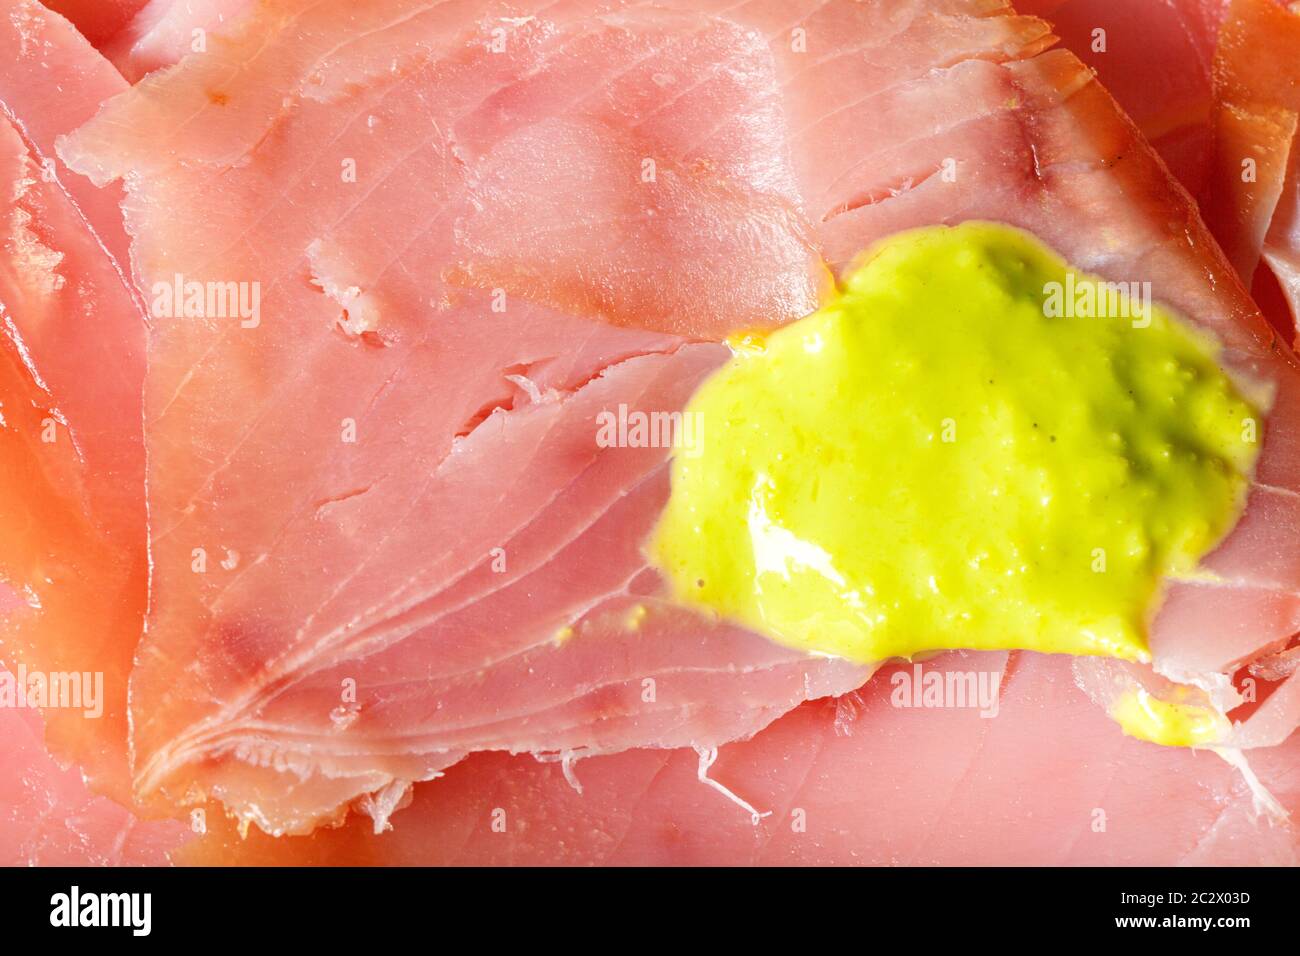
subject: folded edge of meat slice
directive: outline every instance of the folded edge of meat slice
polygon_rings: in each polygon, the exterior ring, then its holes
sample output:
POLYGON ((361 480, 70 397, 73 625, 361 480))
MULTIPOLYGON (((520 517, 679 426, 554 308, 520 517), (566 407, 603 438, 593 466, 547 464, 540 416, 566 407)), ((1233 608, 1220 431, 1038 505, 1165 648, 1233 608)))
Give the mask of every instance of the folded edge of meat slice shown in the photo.
POLYGON ((1289 341, 1296 337, 1296 317, 1300 312, 1300 210, 1296 197, 1296 79, 1300 74, 1295 55, 1300 18, 1284 0, 1140 0, 1120 4, 1107 0, 1021 0, 1017 8, 1049 19, 1064 42, 1088 64, 1141 129, 1184 186, 1197 198, 1208 226, 1268 317, 1289 341))
POLYGON ((96 46, 100 47, 115 36, 148 4, 149 0, 43 0, 43 5, 74 24, 80 33, 96 46))
POLYGON ((1176 177, 1194 197, 1200 197, 1208 179, 1213 148, 1213 99, 1211 70, 1215 41, 1226 0, 1132 0, 1117 3, 1110 0, 1017 0, 1017 10, 1048 19, 1063 44, 1097 72, 1102 83, 1134 121, 1176 177))
POLYGON ((5 663, 35 671, 101 675, 104 688, 98 716, 89 720, 78 707, 47 709, 43 728, 51 750, 60 760, 75 760, 96 788, 129 802, 127 682, 144 619, 147 569, 141 391, 144 369, 144 319, 129 277, 128 243, 119 206, 122 190, 117 184, 100 189, 60 164, 54 152, 54 138, 90 118, 103 100, 128 88, 120 76, 64 19, 29 1, 0 4, 0 263, 0 444, 0 509, 5 532, 0 547, 0 577, 25 599, 0 615, 0 645, 5 663))
POLYGON ((78 767, 62 766, 47 748, 41 717, 31 710, 0 709, 0 764, 6 769, 0 780, 0 866, 160 866, 169 864, 172 853, 192 836, 185 824, 172 820, 140 820, 126 808, 89 788, 78 767))
POLYGON ((134 15, 128 23, 105 42, 98 44, 105 55, 129 81, 134 82, 153 70, 174 64, 191 52, 205 53, 209 41, 221 33, 222 29, 253 9, 254 0, 149 0, 134 15))
MULTIPOLYGON (((144 290, 175 273, 211 281, 249 277, 261 287, 260 325, 156 318, 146 395, 149 422, 154 613, 133 681, 138 776, 145 790, 182 770, 179 796, 212 794, 271 831, 310 829, 358 796, 435 773, 470 748, 595 749, 716 742, 748 734, 805 698, 854 688, 868 672, 842 662, 812 659, 656 601, 639 546, 667 495, 666 447, 600 449, 595 416, 621 406, 632 415, 673 412, 727 353, 719 346, 627 327, 628 303, 655 294, 635 262, 690 262, 695 276, 662 276, 696 295, 659 310, 667 320, 688 307, 720 323, 794 318, 814 307, 823 266, 797 225, 787 163, 766 127, 725 129, 707 150, 673 141, 675 119, 714 120, 716 98, 747 90, 731 72, 641 134, 659 157, 653 178, 665 191, 605 267, 643 284, 628 292, 570 270, 565 285, 541 287, 525 270, 544 245, 502 246, 474 207, 495 208, 467 185, 466 163, 487 168, 515 145, 500 129, 517 78, 548 57, 558 61, 526 99, 570 99, 592 81, 586 67, 604 60, 608 74, 659 55, 711 64, 720 49, 761 74, 767 45, 733 24, 665 13, 558 34, 554 26, 508 24, 514 52, 499 54, 415 22, 442 53, 334 94, 313 86, 247 158, 230 167, 180 166, 131 181, 127 210, 144 290), (487 287, 466 273, 488 257, 455 258, 457 230, 500 249, 487 287), (363 170, 357 184, 340 177, 354 151, 363 170), (742 186, 760 178, 765 187, 746 208, 742 186), (730 164, 747 170, 738 186, 716 169, 730 164), (789 272, 774 276, 770 252, 789 257, 789 272), (509 305, 492 308, 500 287, 509 305)), ((558 249, 597 248, 641 200, 627 197, 611 167, 621 161, 636 184, 642 159, 605 109, 568 114, 563 126, 536 124, 554 161, 568 144, 595 143, 584 219, 558 249)), ((392 41, 379 34, 328 52, 337 62, 321 75, 367 74, 392 41)), ((636 109, 641 83, 625 82, 618 108, 636 109)), ((183 84, 194 57, 155 82, 183 84)), ((772 111, 770 83, 755 90, 756 110, 772 111)), ((204 97, 241 109, 232 92, 209 89, 204 97)), ((328 3, 308 16, 338 15, 328 3)), ((526 192, 503 202, 536 203, 526 192)))
MULTIPOLYGON (((889 666, 859 690, 841 698, 804 704, 748 740, 724 745, 706 777, 764 814, 758 823, 715 788, 700 783, 701 756, 692 750, 636 750, 561 764, 495 753, 474 754, 436 783, 417 788, 413 803, 396 818, 395 833, 376 837, 360 820, 301 839, 239 838, 231 827, 217 828, 179 855, 186 863, 424 865, 870 865, 1279 866, 1300 863, 1297 827, 1264 811, 1243 776, 1215 753, 1160 747, 1124 736, 1074 683, 1068 656, 957 652, 921 664, 922 680, 940 679, 969 689, 965 707, 926 708, 916 692, 916 671, 909 665, 889 666)), ((1293 817, 1300 817, 1300 737, 1251 757, 1260 782, 1293 817)))
MULTIPOLYGON (((789 321, 815 304, 822 256, 839 270, 874 239, 911 226, 979 217, 1034 230, 1079 266, 1117 280, 1152 280, 1157 297, 1219 334, 1228 364, 1272 406, 1244 524, 1207 563, 1217 586, 1271 591, 1233 667, 1273 648, 1295 630, 1300 402, 1297 378, 1182 192, 1077 57, 1057 50, 1046 25, 993 0, 724 6, 707 2, 679 10, 572 3, 543 13, 521 4, 294 3, 270 2, 214 50, 147 77, 61 145, 63 158, 98 183, 124 177, 139 283, 166 299, 174 282, 258 288, 260 313, 156 320, 145 387, 153 563, 151 628, 132 679, 137 787, 179 801, 213 797, 270 832, 304 832, 375 792, 379 827, 406 782, 431 777, 472 749, 598 753, 643 746, 711 746, 755 731, 802 699, 852 690, 870 671, 835 661, 802 658, 753 636, 664 605, 638 547, 666 495, 665 448, 600 448, 595 440, 600 412, 672 413, 726 353, 700 341, 748 324, 789 321)), ((1174 633, 1155 621, 1156 665, 1226 693, 1211 632, 1174 633)), ((1212 621, 1218 597, 1194 581, 1172 586, 1212 621)))
POLYGON ((1242 276, 1249 282, 1262 264, 1273 274, 1291 320, 1290 329, 1294 335, 1300 322, 1300 134, 1300 63, 1295 50, 1300 46, 1300 12, 1269 0, 1233 0, 1225 5, 1225 17, 1214 59, 1215 119, 1216 136, 1212 185, 1206 214, 1242 276))

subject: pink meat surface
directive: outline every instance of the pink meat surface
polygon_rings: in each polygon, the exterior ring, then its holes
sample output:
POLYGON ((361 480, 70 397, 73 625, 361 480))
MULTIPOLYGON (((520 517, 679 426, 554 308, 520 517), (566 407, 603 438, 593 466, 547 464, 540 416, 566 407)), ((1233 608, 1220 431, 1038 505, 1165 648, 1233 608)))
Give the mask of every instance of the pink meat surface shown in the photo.
POLYGON ((1253 278, 1258 289, 1270 278, 1280 300, 1277 312, 1290 312, 1286 330, 1295 335, 1300 314, 1300 59, 1295 53, 1300 41, 1300 8, 1266 0, 1234 0, 1228 6, 1214 61, 1217 177, 1209 213, 1218 226, 1225 249, 1242 275, 1253 278))
MULTIPOLYGON (((231 4, 176 2, 139 17, 137 75, 180 57, 175 41, 216 14, 221 42, 120 96, 60 150, 90 181, 66 172, 16 188, 10 218, 40 240, 8 244, 12 290, 57 273, 56 304, 7 290, 17 365, 0 368, 6 398, 64 409, 92 459, 38 455, 16 429, 23 467, 81 495, 26 496, 36 511, 80 516, 46 547, 59 558, 85 550, 53 593, 65 602, 7 646, 74 662, 106 661, 118 719, 90 730, 57 713, 59 749, 97 767, 125 766, 125 684, 144 603, 131 574, 105 587, 95 571, 145 561, 130 473, 140 460, 113 428, 132 421, 139 306, 128 289, 116 178, 126 180, 135 283, 146 307, 175 279, 258 285, 258 316, 152 317, 145 393, 154 568, 151 628, 132 676, 137 791, 175 801, 214 798, 271 832, 304 832, 354 806, 400 832, 368 837, 359 823, 299 840, 206 841, 193 858, 399 862, 1294 862, 1294 830, 1253 806, 1243 776, 1213 755, 1166 751, 1124 738, 1076 686, 1066 660, 1016 654, 998 717, 888 707, 889 677, 827 703, 863 683, 871 669, 804 657, 664 604, 639 548, 666 495, 665 449, 601 448, 593 442, 600 410, 675 411, 726 352, 711 342, 735 328, 786 321, 814 308, 827 279, 874 239, 910 225, 993 217, 1032 229, 1082 266, 1118 279, 1151 278, 1160 297, 1221 336, 1234 371, 1274 391, 1259 474, 1243 523, 1206 565, 1215 583, 1173 582, 1152 634, 1157 668, 1226 689, 1250 666, 1266 693, 1236 730, 1265 789, 1293 811, 1300 690, 1286 647, 1297 626, 1297 379, 1186 201, 1080 62, 1051 46, 1048 28, 991 0, 718 6, 442 4, 262 2, 243 28, 231 4), (771 816, 759 821, 697 778, 702 751, 723 748, 708 775, 771 816), (71 334, 74 292, 111 318, 89 338, 71 334), (498 808, 514 824, 504 835, 480 827, 498 808), (951 157, 958 180, 934 175, 951 157)), ((65 24, 33 3, 9 2, 0 95, 11 123, 0 137, 15 186, 52 156, 51 145, 125 85, 65 24)), ((59 855, 68 837, 22 843, 30 823, 16 812, 0 839, 15 861, 157 861, 151 827, 41 768, 16 801, 67 810, 85 857, 59 855)), ((948 665, 999 670, 1006 655, 948 655, 948 665)), ((4 575, 23 592, 25 566, 10 551, 4 575)), ((44 767, 33 744, 6 764, 44 767)), ((184 835, 175 827, 156 842, 163 853, 184 835)))
POLYGON ((128 85, 67 21, 30 2, 6 3, 0 21, 0 304, 0 440, 5 445, 0 468, 0 579, 23 596, 21 608, 0 620, 0 642, 7 660, 36 669, 102 672, 105 682, 104 714, 94 722, 61 710, 46 716, 49 745, 64 760, 76 759, 96 784, 124 797, 130 792, 127 758, 127 679, 143 624, 147 570, 141 392, 144 367, 143 304, 132 284, 117 185, 99 189, 61 164, 54 153, 54 139, 90 118, 104 99, 123 92, 128 85))
POLYGON ((829 265, 838 271, 875 239, 910 226, 988 217, 1031 229, 1081 267, 1117 279, 1150 279, 1156 295, 1219 336, 1230 368, 1272 394, 1257 480, 1240 527, 1205 564, 1214 584, 1175 582, 1152 636, 1158 670, 1227 688, 1231 670, 1282 648, 1297 628, 1300 381, 1186 199, 1084 65, 1052 44, 1047 25, 990 0, 928 2, 552 6, 284 1, 264 3, 210 52, 148 76, 60 145, 63 158, 98 185, 124 177, 137 281, 156 307, 178 281, 259 291, 257 313, 153 318, 145 390, 152 566, 151 622, 131 679, 137 788, 143 796, 211 796, 271 832, 303 832, 357 804, 381 825, 408 788, 478 749, 595 754, 645 746, 706 748, 753 733, 803 700, 851 691, 870 671, 795 653, 664 604, 639 548, 666 496, 665 448, 599 448, 595 416, 609 410, 673 412, 726 353, 711 341, 736 328, 789 321, 815 307, 829 265), (1230 646, 1221 628, 1182 625, 1223 619, 1223 592, 1239 600, 1230 646))
POLYGON ((190 53, 206 53, 210 41, 255 7, 255 0, 149 0, 126 26, 100 47, 126 78, 133 82, 153 70, 172 65, 190 53))
MULTIPOLYGON (((377 836, 356 824, 295 841, 211 836, 180 854, 190 862, 434 865, 1052 865, 1295 865, 1300 844, 1294 825, 1259 808, 1242 775, 1213 753, 1164 748, 1125 737, 1074 683, 1070 659, 1062 656, 953 653, 921 666, 927 673, 1000 678, 996 715, 982 717, 980 707, 929 709, 915 707, 909 666, 885 668, 860 691, 834 701, 806 703, 751 739, 722 747, 706 777, 765 814, 756 825, 748 811, 699 778, 700 757, 695 751, 636 751, 575 761, 570 766, 499 754, 476 754, 434 783, 419 786, 413 805, 393 815, 394 832, 377 836)), ((1252 753, 1250 765, 1285 810, 1300 813, 1300 737, 1282 747, 1252 753)))
POLYGON ((60 766, 45 747, 40 716, 33 710, 0 709, 0 764, 5 768, 0 777, 0 866, 35 866, 164 865, 170 862, 172 852, 184 844, 192 834, 176 821, 140 821, 116 802, 90 791, 77 768, 60 766))
POLYGON ((1213 102, 1212 61, 1220 22, 1227 0, 1023 0, 1015 5, 1021 12, 1045 17, 1067 47, 1098 72, 1099 78, 1141 130, 1172 172, 1194 196, 1201 197, 1209 180, 1213 149, 1213 102))
POLYGON ((1300 60, 1295 51, 1300 28, 1300 8, 1286 0, 1021 0, 1019 10, 1047 17, 1063 41, 1089 64, 1200 205, 1210 228, 1270 319, 1288 340, 1295 339, 1300 311, 1300 206, 1297 198, 1296 91, 1300 78, 1300 60), (1247 161, 1254 165, 1247 175, 1242 165, 1247 161))
POLYGON ((99 46, 110 40, 129 23, 146 4, 149 0, 44 0, 44 6, 68 19, 92 43, 99 46))

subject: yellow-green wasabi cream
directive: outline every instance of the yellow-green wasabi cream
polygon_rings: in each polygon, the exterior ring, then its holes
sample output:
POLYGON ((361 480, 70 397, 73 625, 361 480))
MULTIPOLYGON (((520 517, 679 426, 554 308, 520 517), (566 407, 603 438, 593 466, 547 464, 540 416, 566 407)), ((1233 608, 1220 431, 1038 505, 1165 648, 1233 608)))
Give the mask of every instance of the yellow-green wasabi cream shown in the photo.
POLYGON ((1189 572, 1238 520, 1258 446, 1258 412, 1218 366, 1215 341, 1147 300, 1120 295, 1097 279, 1077 272, 1028 234, 1002 225, 976 222, 900 233, 872 249, 825 308, 780 330, 734 339, 732 359, 701 386, 687 408, 702 423, 703 447, 673 458, 671 499, 647 547, 678 601, 712 610, 792 647, 868 662, 946 648, 1021 649, 1148 660, 1147 630, 1163 576, 1189 572))
POLYGON ((1229 720, 1211 707, 1196 703, 1164 700, 1155 697, 1143 689, 1137 688, 1124 693, 1110 708, 1110 715, 1127 735, 1160 745, 1190 747, 1211 745, 1224 739, 1231 729, 1229 720))

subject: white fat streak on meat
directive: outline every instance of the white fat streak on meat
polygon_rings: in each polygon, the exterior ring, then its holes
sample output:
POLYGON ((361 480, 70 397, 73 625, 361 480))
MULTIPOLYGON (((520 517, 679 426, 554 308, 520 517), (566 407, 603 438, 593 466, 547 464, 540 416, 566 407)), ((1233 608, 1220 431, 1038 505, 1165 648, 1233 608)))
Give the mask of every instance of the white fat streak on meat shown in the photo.
POLYGON ((204 54, 215 38, 230 30, 234 23, 251 12, 258 0, 149 0, 128 24, 103 46, 102 53, 133 83, 153 70, 172 65, 192 53, 204 54))
POLYGON ((14 181, 11 195, 10 230, 6 245, 10 260, 17 268, 20 280, 32 291, 39 295, 48 295, 62 290, 66 283, 66 278, 57 271, 64 258, 64 254, 45 245, 33 230, 32 225, 36 218, 28 205, 30 189, 37 181, 30 176, 35 175, 29 158, 24 161, 24 167, 29 175, 14 181))
MULTIPOLYGON (((377 791, 365 794, 354 803, 354 807, 359 811, 371 817, 373 821, 373 832, 377 835, 392 829, 390 818, 395 812, 409 805, 413 800, 412 781, 395 779, 377 791)), ((444 774, 437 772, 427 779, 436 779, 444 774)))
POLYGON ((1295 674, 1300 667, 1300 646, 1295 646, 1261 659, 1249 665, 1248 669, 1252 676, 1269 681, 1279 681, 1290 677, 1295 674))
POLYGON ((540 763, 559 763, 565 780, 574 791, 581 796, 583 788, 574 770, 574 766, 578 760, 590 755, 586 748, 565 750, 558 753, 533 753, 533 757, 540 763))
POLYGON ((343 313, 339 320, 340 327, 351 336, 379 330, 381 311, 376 296, 363 291, 355 277, 350 275, 346 253, 328 240, 316 239, 306 248, 306 255, 312 271, 312 282, 327 296, 339 304, 343 313))
POLYGON ((729 800, 750 814, 752 823, 756 828, 762 819, 772 815, 772 811, 758 811, 754 806, 721 783, 709 776, 709 771, 718 758, 718 747, 705 748, 698 746, 694 747, 699 759, 696 779, 720 793, 729 800))
POLYGON ((1240 773, 1251 793, 1253 810, 1256 817, 1266 819, 1270 825, 1284 825, 1289 822, 1290 814, 1260 781, 1252 769, 1244 752, 1237 748, 1217 747, 1211 749, 1226 762, 1240 773))

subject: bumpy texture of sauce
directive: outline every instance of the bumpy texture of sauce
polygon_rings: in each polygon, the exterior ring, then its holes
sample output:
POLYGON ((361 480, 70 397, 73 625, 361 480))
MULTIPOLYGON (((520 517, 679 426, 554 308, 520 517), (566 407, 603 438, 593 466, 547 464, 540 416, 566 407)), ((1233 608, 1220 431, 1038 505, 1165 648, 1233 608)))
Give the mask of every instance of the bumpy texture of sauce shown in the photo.
POLYGON ((1230 730, 1229 720, 1210 707, 1196 704, 1161 700, 1138 688, 1125 694, 1111 707, 1110 715, 1120 726, 1125 734, 1143 740, 1168 746, 1182 746, 1187 747, 1211 745, 1223 739, 1230 730))
POLYGON ((778 331, 736 339, 733 359, 702 386, 686 410, 700 421, 701 446, 674 455, 671 499, 648 547, 678 600, 740 622, 786 645, 866 662, 946 648, 1009 649, 1148 659, 1147 632, 1164 576, 1187 573, 1236 523, 1259 446, 1259 414, 1218 365, 1216 343, 1143 296, 1116 295, 1093 276, 1081 275, 1027 233, 988 222, 900 233, 871 250, 828 306, 778 331))

